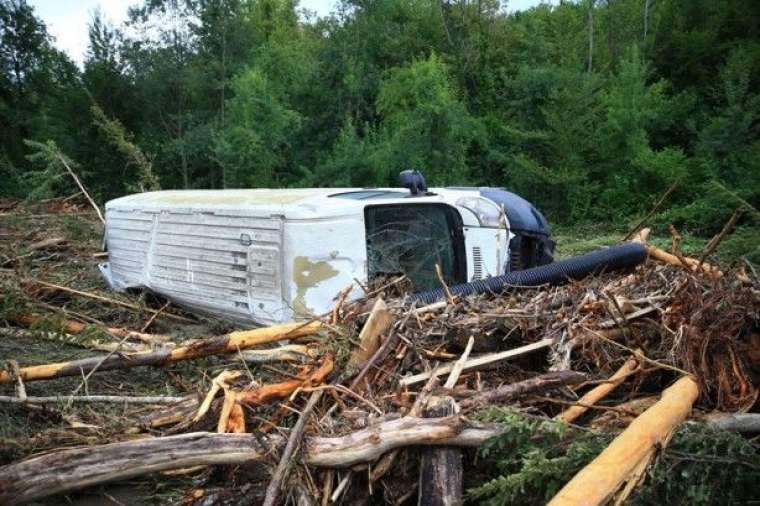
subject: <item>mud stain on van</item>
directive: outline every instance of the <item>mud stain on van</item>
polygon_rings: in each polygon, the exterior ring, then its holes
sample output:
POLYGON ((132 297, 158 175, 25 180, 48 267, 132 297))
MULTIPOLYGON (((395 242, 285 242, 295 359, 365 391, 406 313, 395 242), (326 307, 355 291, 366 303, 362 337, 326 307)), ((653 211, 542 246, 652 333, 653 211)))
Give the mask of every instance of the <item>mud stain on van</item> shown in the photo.
MULTIPOLYGON (((293 308, 297 316, 311 316, 314 312, 308 306, 306 302, 306 295, 307 291, 316 287, 319 283, 332 278, 340 273, 327 261, 311 261, 307 256, 299 256, 294 258, 293 265, 293 277, 297 289, 296 296, 293 302, 293 308)), ((326 297, 331 297, 336 294, 325 294, 326 297)))

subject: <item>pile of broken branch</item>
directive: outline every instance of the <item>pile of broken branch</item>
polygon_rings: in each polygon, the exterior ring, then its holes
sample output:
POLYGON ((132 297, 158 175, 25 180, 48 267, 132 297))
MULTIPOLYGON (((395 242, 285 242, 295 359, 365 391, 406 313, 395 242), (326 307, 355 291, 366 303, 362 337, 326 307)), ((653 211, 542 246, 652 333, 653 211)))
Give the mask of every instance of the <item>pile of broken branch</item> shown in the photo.
MULTIPOLYGON (((24 457, 0 468, 0 504, 18 504, 153 473, 176 473, 195 476, 192 487, 174 501, 178 504, 349 504, 374 503, 462 504, 466 488, 494 476, 473 449, 499 438, 508 428, 481 415, 501 405, 534 420, 551 420, 578 429, 614 433, 607 446, 556 487, 550 504, 597 504, 625 500, 647 476, 647 471, 682 423, 697 419, 716 429, 751 433, 760 431, 760 415, 756 414, 760 380, 760 285, 755 275, 742 269, 729 270, 649 246, 650 260, 630 272, 602 274, 561 286, 509 290, 505 293, 446 300, 420 308, 404 301, 401 278, 371 291, 361 301, 345 302, 348 289, 337 296, 333 313, 310 321, 184 339, 116 326, 63 318, 56 329, 28 330, 45 317, 42 313, 7 313, 2 336, 19 340, 63 335, 76 336, 95 328, 110 339, 79 338, 78 342, 105 353, 63 362, 28 365, 20 355, 0 371, 0 384, 7 390, 1 401, 24 409, 66 413, 74 405, 105 402, 120 404, 128 428, 86 441, 75 439, 53 446, 36 441, 24 457), (159 367, 215 356, 227 357, 190 382, 184 377, 187 395, 171 397, 91 394, 107 371, 121 370, 120 392, 129 391, 128 374, 141 375, 146 366, 159 367), (72 376, 79 386, 72 392, 43 396, 29 395, 39 382, 72 376)), ((34 279, 22 279, 18 286, 34 295, 64 291, 75 297, 101 297, 100 304, 116 304, 113 299, 34 279)), ((141 307, 151 318, 179 324, 187 317, 167 309, 141 307)))

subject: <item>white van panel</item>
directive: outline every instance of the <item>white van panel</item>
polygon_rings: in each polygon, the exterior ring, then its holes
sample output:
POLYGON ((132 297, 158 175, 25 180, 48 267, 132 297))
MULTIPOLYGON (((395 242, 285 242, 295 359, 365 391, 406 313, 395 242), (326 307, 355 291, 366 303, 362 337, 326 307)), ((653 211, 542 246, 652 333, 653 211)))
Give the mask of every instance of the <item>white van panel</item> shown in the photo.
POLYGON ((180 303, 202 310, 212 309, 215 314, 246 323, 273 323, 283 319, 282 258, 283 219, 279 217, 238 216, 197 210, 177 209, 147 211, 111 208, 106 212, 110 279, 115 288, 145 287, 155 290, 180 303))

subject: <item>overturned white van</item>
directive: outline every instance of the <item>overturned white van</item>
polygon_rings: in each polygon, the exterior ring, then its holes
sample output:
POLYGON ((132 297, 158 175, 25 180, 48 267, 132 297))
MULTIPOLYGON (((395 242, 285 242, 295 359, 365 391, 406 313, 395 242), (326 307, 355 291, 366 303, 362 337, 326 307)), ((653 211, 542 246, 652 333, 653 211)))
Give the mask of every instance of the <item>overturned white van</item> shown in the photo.
POLYGON ((380 275, 405 273, 419 291, 440 286, 434 266, 440 264, 446 283, 461 283, 551 262, 554 246, 545 220, 533 206, 514 194, 496 188, 427 188, 421 187, 410 184, 409 188, 192 190, 143 193, 112 200, 106 204, 106 242, 109 255, 108 262, 99 266, 112 289, 147 288, 194 310, 246 324, 268 324, 321 314, 331 309, 336 293, 353 283, 349 299, 363 295, 361 286, 380 275))

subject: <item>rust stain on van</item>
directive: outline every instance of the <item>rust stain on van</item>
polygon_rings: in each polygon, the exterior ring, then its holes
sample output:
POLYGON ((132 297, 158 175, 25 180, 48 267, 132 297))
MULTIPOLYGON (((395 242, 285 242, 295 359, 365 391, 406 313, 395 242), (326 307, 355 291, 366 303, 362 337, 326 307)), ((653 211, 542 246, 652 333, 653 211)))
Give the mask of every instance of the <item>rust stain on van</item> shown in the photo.
POLYGON ((296 298, 293 301, 293 308, 297 316, 310 316, 314 313, 308 306, 305 299, 308 290, 314 288, 321 282, 334 277, 340 273, 327 261, 311 261, 307 256, 296 256, 293 262, 293 278, 297 288, 296 298))

